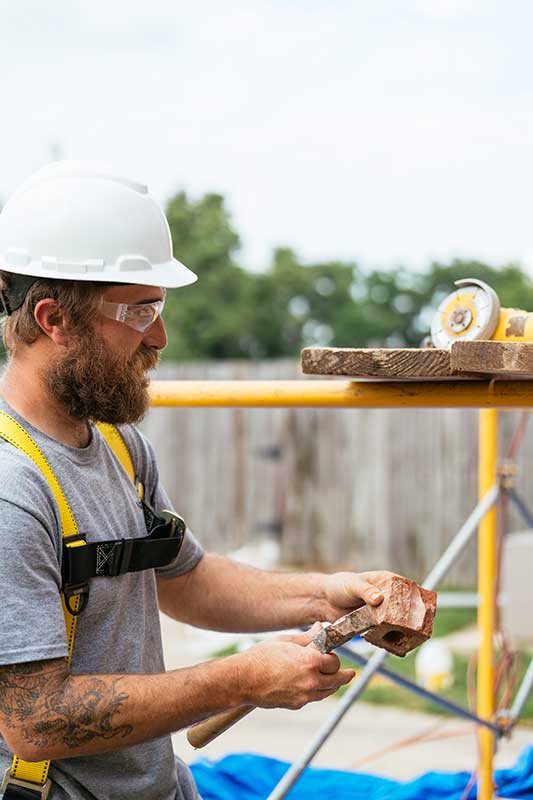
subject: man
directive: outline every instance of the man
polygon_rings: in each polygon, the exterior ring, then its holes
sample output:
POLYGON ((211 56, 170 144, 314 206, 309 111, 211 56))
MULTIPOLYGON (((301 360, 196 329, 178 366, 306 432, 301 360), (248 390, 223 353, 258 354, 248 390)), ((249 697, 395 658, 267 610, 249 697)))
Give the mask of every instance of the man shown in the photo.
MULTIPOLYGON (((0 440, 0 575, 3 591, 3 612, 0 633, 0 767, 9 769, 13 753, 28 763, 52 760, 50 799, 88 800, 94 798, 169 800, 198 797, 190 772, 173 754, 169 734, 215 713, 247 704, 296 709, 309 702, 325 698, 352 679, 354 671, 340 669, 339 658, 307 648, 308 634, 266 641, 242 653, 189 668, 165 673, 157 607, 173 618, 196 626, 225 631, 261 631, 308 625, 317 620, 333 620, 364 602, 378 604, 383 598, 376 587, 385 573, 315 575, 266 573, 205 552, 188 530, 178 556, 160 567, 92 578, 86 608, 79 614, 71 664, 61 600, 65 554, 58 497, 36 463, 10 441, 0 440)), ((143 186, 69 162, 60 162, 38 173, 13 196, 0 215, 0 275, 5 316, 3 335, 9 358, 0 387, 0 412, 31 436, 52 469, 87 543, 147 537, 146 517, 134 486, 94 421, 118 425, 145 497, 157 514, 171 505, 160 483, 152 447, 134 426, 148 409, 147 371, 154 368, 167 340, 161 314, 166 289, 186 285, 197 277, 172 257, 170 236, 163 212, 143 186)), ((4 797, 42 797, 37 781, 35 794, 11 781, 4 797)))

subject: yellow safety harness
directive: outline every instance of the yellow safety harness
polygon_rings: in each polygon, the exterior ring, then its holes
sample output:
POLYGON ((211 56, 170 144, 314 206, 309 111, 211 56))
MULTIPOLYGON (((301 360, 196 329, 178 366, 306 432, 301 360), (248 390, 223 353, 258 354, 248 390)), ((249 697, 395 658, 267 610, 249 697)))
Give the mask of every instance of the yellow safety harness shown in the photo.
MULTIPOLYGON (((38 467, 48 482, 59 509, 62 536, 68 547, 80 547, 87 543, 80 537, 76 522, 66 497, 46 457, 30 435, 18 421, 6 412, 0 410, 0 436, 26 454, 38 467), (72 541, 73 536, 79 537, 72 541)), ((48 776, 51 761, 27 762, 15 755, 10 769, 6 773, 2 787, 3 797, 7 800, 11 797, 39 798, 45 800, 48 796, 51 786, 48 776), (21 791, 17 793, 17 786, 21 791)), ((97 427, 119 462, 135 485, 135 472, 130 453, 120 433, 112 424, 97 423, 97 427)), ((77 614, 72 614, 66 606, 63 592, 61 596, 66 628, 68 647, 67 664, 71 663, 76 628, 77 614)), ((77 613, 80 601, 79 595, 71 598, 69 606, 77 613)), ((140 499, 144 496, 143 485, 139 483, 137 489, 140 499)))

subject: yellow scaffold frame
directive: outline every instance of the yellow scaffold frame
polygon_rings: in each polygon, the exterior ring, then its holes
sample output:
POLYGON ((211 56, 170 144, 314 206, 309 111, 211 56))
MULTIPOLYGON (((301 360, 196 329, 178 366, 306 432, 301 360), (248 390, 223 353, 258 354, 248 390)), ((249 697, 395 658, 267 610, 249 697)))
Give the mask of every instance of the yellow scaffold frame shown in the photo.
MULTIPOLYGON (((533 381, 519 380, 463 381, 356 381, 311 379, 286 381, 191 381, 154 381, 151 386, 152 406, 157 407, 322 407, 352 408, 461 407, 479 408, 479 499, 483 498, 496 481, 498 447, 498 408, 526 408, 533 405, 533 381)), ((479 524, 478 559, 478 580, 479 596, 478 625, 480 636, 477 695, 477 715, 484 719, 492 719, 494 714, 494 659, 496 548, 496 511, 493 505, 479 524)), ((489 728, 479 730, 480 755, 478 793, 479 800, 493 800, 493 763, 495 735, 489 728)))

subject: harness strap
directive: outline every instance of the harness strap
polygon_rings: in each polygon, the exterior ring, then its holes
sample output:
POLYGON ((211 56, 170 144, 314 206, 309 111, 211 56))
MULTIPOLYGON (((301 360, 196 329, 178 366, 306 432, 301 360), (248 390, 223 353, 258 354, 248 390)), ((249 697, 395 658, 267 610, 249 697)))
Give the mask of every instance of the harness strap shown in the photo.
POLYGON ((145 491, 144 486, 141 482, 137 482, 134 465, 129 451, 122 436, 116 427, 110 423, 97 422, 96 426, 106 441, 108 445, 136 488, 139 497, 143 502, 145 495, 145 491))
POLYGON ((128 475, 132 483, 135 485, 135 470, 131 456, 123 438, 116 427, 108 423, 97 422, 96 426, 106 441, 108 445, 128 475))
MULTIPOLYGON (((85 546, 86 542, 79 534, 74 516, 62 489, 46 457, 31 436, 17 420, 6 412, 0 410, 0 437, 10 443, 29 457, 41 471, 48 483, 58 506, 60 516, 61 534, 67 548, 76 548, 85 546)), ((14 755, 9 777, 23 783, 35 784, 35 792, 32 786, 22 786, 8 783, 3 799, 18 798, 45 797, 49 791, 48 773, 51 761, 31 762, 24 761, 14 755)), ((101 423, 98 427, 105 440, 131 479, 135 484, 135 477, 132 459, 121 435, 112 425, 101 423)), ((71 663, 80 597, 76 595, 70 599, 69 605, 73 613, 66 607, 64 594, 60 593, 65 621, 68 648, 67 665, 71 663)))
POLYGON ((177 515, 173 515, 163 522, 163 515, 159 518, 161 523, 148 536, 140 538, 125 538, 89 543, 75 551, 65 548, 62 566, 63 587, 80 587, 88 583, 92 578, 104 576, 110 577, 167 566, 177 558, 186 530, 185 524, 177 515))

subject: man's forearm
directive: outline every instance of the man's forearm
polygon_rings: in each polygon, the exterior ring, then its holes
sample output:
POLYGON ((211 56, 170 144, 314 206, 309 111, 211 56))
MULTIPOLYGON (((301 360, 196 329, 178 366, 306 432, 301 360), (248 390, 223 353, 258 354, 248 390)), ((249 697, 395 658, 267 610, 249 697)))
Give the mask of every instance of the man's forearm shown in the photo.
POLYGON ((284 629, 308 624, 328 618, 328 609, 324 596, 323 587, 325 575, 310 573, 299 574, 266 572, 214 555, 206 554, 192 571, 178 578, 158 580, 159 608, 173 618, 200 627, 229 632, 249 632, 284 629))
POLYGON ((125 747, 174 732, 218 711, 237 707, 247 701, 239 682, 239 655, 193 667, 160 674, 92 675, 70 675, 64 660, 13 665, 0 668, 0 728, 9 746, 23 759, 33 761, 96 754, 125 747))

